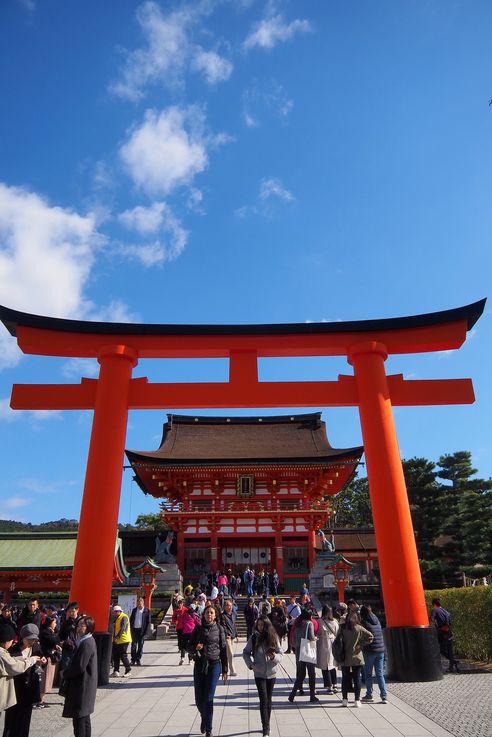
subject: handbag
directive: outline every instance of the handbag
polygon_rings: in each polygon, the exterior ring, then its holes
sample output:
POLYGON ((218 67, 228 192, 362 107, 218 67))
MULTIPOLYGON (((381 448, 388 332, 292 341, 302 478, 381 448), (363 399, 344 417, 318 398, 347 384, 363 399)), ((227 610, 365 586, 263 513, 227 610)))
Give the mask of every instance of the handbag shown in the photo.
POLYGON ((301 638, 300 643, 299 656, 299 660, 303 662, 312 664, 316 664, 317 658, 316 641, 305 638, 301 638))

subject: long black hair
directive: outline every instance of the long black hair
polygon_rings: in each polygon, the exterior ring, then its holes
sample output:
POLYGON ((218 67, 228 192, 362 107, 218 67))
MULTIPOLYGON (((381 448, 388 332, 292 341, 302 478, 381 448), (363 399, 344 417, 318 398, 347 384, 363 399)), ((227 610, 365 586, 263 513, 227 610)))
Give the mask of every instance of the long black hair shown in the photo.
POLYGON ((253 645, 253 650, 255 653, 259 645, 263 645, 265 650, 273 649, 274 650, 280 647, 278 636, 269 618, 265 616, 259 616, 255 624, 255 635, 253 645), (264 623, 261 632, 258 628, 258 623, 264 623))

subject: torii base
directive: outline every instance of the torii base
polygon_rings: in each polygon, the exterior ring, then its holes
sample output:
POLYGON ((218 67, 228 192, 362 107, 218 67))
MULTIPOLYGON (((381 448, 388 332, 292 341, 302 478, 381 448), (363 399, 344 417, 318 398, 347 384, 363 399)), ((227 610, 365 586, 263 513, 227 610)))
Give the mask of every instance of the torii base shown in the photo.
POLYGON ((404 682, 421 682, 442 680, 443 674, 440 652, 435 627, 389 627, 383 630, 387 656, 387 675, 388 679, 404 682))
POLYGON ((109 683, 109 677, 111 664, 112 642, 112 634, 108 632, 108 633, 95 632, 93 636, 96 644, 98 663, 98 687, 106 685, 109 683))

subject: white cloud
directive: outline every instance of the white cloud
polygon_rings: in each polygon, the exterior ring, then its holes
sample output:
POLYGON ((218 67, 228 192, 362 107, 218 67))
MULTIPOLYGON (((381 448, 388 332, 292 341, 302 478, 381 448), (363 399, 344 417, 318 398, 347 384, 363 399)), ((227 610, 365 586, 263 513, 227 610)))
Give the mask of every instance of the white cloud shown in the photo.
POLYGON ((233 66, 231 62, 213 51, 205 51, 199 48, 196 52, 192 61, 192 67, 198 71, 203 73, 208 84, 213 85, 226 80, 232 75, 233 66))
POLYGON ((4 304, 17 309, 39 312, 59 317, 73 316, 79 312, 83 301, 82 292, 94 260, 94 251, 103 242, 96 230, 94 217, 90 214, 82 216, 70 210, 50 205, 38 195, 25 190, 0 184, 0 289, 4 304))
POLYGON ((6 499, 2 501, 2 507, 5 509, 15 509, 20 508, 26 506, 30 503, 30 500, 23 497, 13 496, 6 499))
POLYGON ((140 262, 145 267, 149 268, 164 263, 167 259, 165 247, 158 241, 141 245, 127 244, 120 244, 117 249, 118 253, 126 258, 132 259, 140 262))
POLYGON ((92 306, 92 310, 90 318, 95 321, 108 322, 119 322, 123 323, 128 322, 140 322, 140 317, 137 313, 133 313, 124 302, 118 299, 112 299, 107 305, 99 307, 92 306))
POLYGON ((155 202, 150 206, 137 206, 132 209, 128 209, 121 213, 118 217, 120 221, 126 228, 136 230, 139 234, 144 235, 152 234, 159 230, 163 222, 166 205, 164 202, 155 202))
POLYGON ((281 180, 277 178, 265 178, 261 180, 257 201, 257 204, 241 206, 234 211, 235 216, 243 218, 250 214, 267 217, 272 214, 272 204, 275 200, 279 200, 289 203, 296 201, 294 195, 288 190, 284 186, 281 180))
POLYGON ((0 398, 0 422, 11 422, 26 418, 33 421, 33 427, 37 427, 38 421, 43 421, 55 419, 56 420, 62 419, 62 415, 60 411, 56 410, 12 410, 10 407, 10 398, 0 398))
MULTIPOLYGON (((26 507, 31 503, 31 500, 20 496, 12 496, 0 501, 0 519, 6 520, 11 519, 16 510, 26 507)), ((23 519, 20 519, 16 513, 16 518, 20 521, 27 521, 23 519)))
POLYGON ((79 379, 82 377, 94 378, 99 375, 99 366, 96 359, 84 358, 73 358, 62 364, 62 373, 66 378, 79 379))
POLYGON ((136 184, 148 193, 155 194, 167 194, 177 187, 189 184, 197 174, 203 171, 208 166, 207 143, 212 142, 205 137, 203 113, 196 107, 183 109, 173 106, 159 113, 153 110, 147 110, 143 123, 132 130, 127 141, 120 149, 120 156, 128 172, 136 184))
POLYGON ((93 181, 93 185, 96 190, 108 189, 114 185, 114 178, 109 166, 104 160, 98 160, 94 166, 93 181))
POLYGON ((195 212, 199 214, 204 214, 205 211, 202 205, 203 201, 203 195, 202 191, 196 188, 191 188, 187 203, 188 209, 195 212))
POLYGON ((180 221, 165 202, 156 202, 148 207, 138 206, 130 210, 124 211, 119 217, 120 222, 128 229, 137 231, 142 236, 159 233, 159 238, 152 242, 136 245, 120 244, 117 248, 117 252, 124 256, 138 260, 147 268, 167 261, 176 259, 183 251, 187 243, 189 234, 182 226, 180 221))
POLYGON ((282 182, 277 178, 269 178, 261 180, 259 196, 260 200, 265 201, 271 198, 277 198, 291 203, 295 199, 291 192, 284 188, 282 182))
POLYGON ((257 47, 268 50, 273 48, 280 42, 284 42, 290 39, 295 35, 301 33, 306 33, 311 30, 311 26, 308 20, 297 19, 287 24, 279 13, 278 14, 273 16, 263 19, 255 25, 254 30, 248 35, 243 44, 243 48, 247 51, 257 47))
POLYGON ((110 91, 114 94, 133 101, 137 101, 143 98, 148 87, 153 84, 161 84, 174 89, 183 86, 185 72, 189 69, 203 73, 207 83, 212 84, 227 80, 232 74, 233 64, 215 51, 207 51, 192 42, 193 28, 198 26, 202 31, 203 19, 214 10, 214 3, 209 0, 196 1, 166 14, 156 2, 148 1, 141 4, 137 9, 136 16, 144 39, 142 47, 127 53, 119 81, 110 85, 110 91))
POLYGON ((243 112, 244 121, 247 127, 257 127, 259 124, 257 119, 253 117, 253 116, 249 111, 245 109, 243 112))
MULTIPOLYGON (((96 228, 96 218, 92 213, 84 216, 68 209, 52 206, 40 196, 18 187, 9 187, 0 182, 0 290, 3 304, 19 310, 59 317, 78 317, 88 309, 89 305, 85 300, 83 294, 97 250, 104 243, 104 239, 96 228)), ((0 333, 0 368, 17 365, 20 355, 14 340, 3 329, 0 333)))
POLYGON ((287 119, 293 107, 293 100, 289 98, 285 89, 281 84, 273 80, 261 85, 255 80, 252 85, 245 90, 242 95, 243 113, 243 119, 247 127, 257 127, 260 123, 262 117, 269 115, 273 115, 283 120, 287 119))
POLYGON ((112 85, 110 89, 114 94, 134 101, 142 98, 147 85, 160 81, 171 87, 179 82, 189 51, 187 28, 190 18, 188 13, 179 10, 165 16, 156 2, 145 2, 137 8, 137 19, 145 40, 145 47, 131 52, 127 56, 120 81, 112 85))

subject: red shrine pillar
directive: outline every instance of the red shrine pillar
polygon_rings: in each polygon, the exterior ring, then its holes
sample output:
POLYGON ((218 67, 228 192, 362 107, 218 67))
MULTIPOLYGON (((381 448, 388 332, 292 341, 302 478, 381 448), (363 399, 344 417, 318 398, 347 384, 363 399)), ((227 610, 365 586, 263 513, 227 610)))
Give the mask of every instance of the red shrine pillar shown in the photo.
POLYGON ((353 365, 358 394, 359 408, 370 493, 386 617, 388 627, 387 638, 390 668, 398 679, 398 667, 406 669, 406 681, 409 671, 416 671, 416 680, 436 680, 437 666, 433 652, 435 633, 429 625, 416 546, 406 487, 397 439, 388 385, 384 365, 387 355, 386 346, 373 341, 352 345, 347 359, 353 365), (399 658, 404 665, 399 666, 395 661, 399 658), (396 655, 393 662, 392 651, 396 655))
POLYGON ((70 600, 79 602, 81 611, 86 612, 95 618, 97 633, 107 633, 108 629, 117 527, 128 411, 128 393, 133 368, 137 363, 137 353, 126 345, 109 345, 99 353, 100 372, 97 389, 79 527, 70 594, 70 600))

